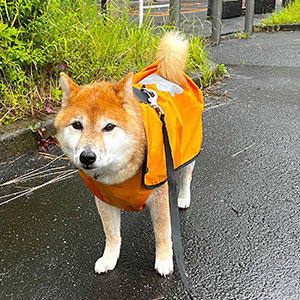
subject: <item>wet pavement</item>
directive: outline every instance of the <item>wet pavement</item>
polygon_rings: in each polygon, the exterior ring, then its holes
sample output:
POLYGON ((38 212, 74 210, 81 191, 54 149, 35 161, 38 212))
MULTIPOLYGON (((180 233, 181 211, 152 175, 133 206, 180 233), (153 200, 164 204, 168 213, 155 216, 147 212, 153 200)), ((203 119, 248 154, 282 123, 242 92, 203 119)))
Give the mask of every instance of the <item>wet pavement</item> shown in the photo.
MULTIPOLYGON (((246 65, 261 66, 261 72, 264 72, 265 68, 275 68, 279 67, 283 70, 288 69, 292 74, 288 73, 280 84, 283 85, 289 85, 289 81, 294 79, 293 78, 298 75, 293 75, 293 73, 298 73, 300 65, 300 31, 290 32, 285 32, 258 33, 254 34, 251 39, 245 39, 241 40, 237 39, 223 40, 218 47, 213 47, 209 49, 210 59, 217 63, 222 63, 228 65, 246 65)), ((284 88, 288 93, 290 88, 288 86, 284 88)))
MULTIPOLYGON (((228 40, 210 51, 218 62, 231 63, 230 53, 236 53, 236 61, 229 66, 231 75, 206 101, 206 108, 203 116, 204 130, 203 148, 196 166, 192 187, 192 201, 190 209, 180 212, 185 263, 193 296, 197 299, 266 299, 295 300, 300 298, 300 202, 299 191, 300 169, 299 137, 300 127, 299 112, 300 68, 293 56, 277 63, 275 58, 267 65, 254 60, 243 65, 238 41, 254 50, 257 44, 264 48, 264 56, 268 53, 268 34, 262 34, 251 40, 243 41, 228 40), (224 97, 212 97, 218 93, 224 97)), ((0 299, 187 299, 177 272, 163 279, 154 272, 154 238, 148 211, 122 214, 122 245, 120 258, 115 270, 103 275, 94 274, 94 263, 101 254, 104 246, 104 236, 100 220, 92 196, 83 185, 76 173, 69 178, 43 187, 23 197, 18 198, 0 206, 0 299)), ((31 170, 39 168, 53 160, 36 154, 27 154, 19 158, 0 163, 0 178, 3 183, 31 170)), ((47 182, 51 176, 0 186, 1 203, 12 198, 2 196, 47 182)), ((280 34, 271 36, 277 40, 278 50, 283 53, 299 41, 299 33, 284 33, 284 43, 280 34)), ((64 160, 57 160, 46 167, 56 176, 61 176, 65 170, 73 168, 64 160)))

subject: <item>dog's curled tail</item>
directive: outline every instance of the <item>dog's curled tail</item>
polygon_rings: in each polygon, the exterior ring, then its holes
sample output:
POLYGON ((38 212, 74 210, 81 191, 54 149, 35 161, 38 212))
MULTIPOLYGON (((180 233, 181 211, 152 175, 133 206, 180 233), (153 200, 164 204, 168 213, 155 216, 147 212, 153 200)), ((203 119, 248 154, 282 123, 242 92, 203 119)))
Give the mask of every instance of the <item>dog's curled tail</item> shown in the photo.
POLYGON ((160 42, 158 46, 158 50, 156 55, 156 59, 158 62, 158 66, 160 75, 166 79, 182 86, 186 83, 184 75, 184 71, 188 54, 188 41, 182 36, 177 32, 167 32, 163 37, 160 42))

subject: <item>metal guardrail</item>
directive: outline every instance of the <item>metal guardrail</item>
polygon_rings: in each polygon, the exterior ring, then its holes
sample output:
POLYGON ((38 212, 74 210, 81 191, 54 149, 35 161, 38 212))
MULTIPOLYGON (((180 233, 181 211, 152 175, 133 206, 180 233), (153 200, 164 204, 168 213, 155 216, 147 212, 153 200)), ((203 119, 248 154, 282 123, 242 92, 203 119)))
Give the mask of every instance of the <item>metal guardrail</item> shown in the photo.
MULTIPOLYGON (((165 7, 169 8, 169 19, 168 24, 178 28, 180 27, 180 0, 170 0, 169 4, 158 4, 160 3, 149 5, 144 5, 144 0, 139 0, 139 27, 141 27, 143 23, 144 10, 148 9, 165 8, 165 7)), ((212 10, 211 15, 212 29, 211 40, 214 44, 218 44, 220 41, 221 32, 222 24, 222 18, 223 0, 212 0, 212 10)), ((246 7, 245 22, 244 31, 249 33, 251 35, 253 31, 254 4, 255 0, 246 0, 246 7)))
MULTIPOLYGON (((180 27, 180 0, 169 0, 169 3, 154 3, 151 5, 144 5, 144 0, 139 0, 134 2, 139 4, 139 26, 141 27, 143 23, 143 17, 145 9, 151 9, 168 8, 169 17, 168 24, 178 28, 180 27)), ((217 44, 220 42, 221 31, 222 27, 222 13, 224 2, 224 0, 209 0, 211 4, 211 21, 212 25, 211 30, 211 39, 212 43, 217 44)), ((245 0, 245 4, 243 6, 246 4, 245 17, 244 32, 253 35, 253 25, 255 9, 255 0, 245 0)), ((282 6, 285 6, 289 3, 295 0, 282 0, 282 6)), ((99 0, 102 1, 107 1, 105 0, 99 0)))
POLYGON ((144 0, 139 0, 139 27, 141 27, 143 23, 143 20, 144 10, 151 9, 165 8, 165 7, 169 8, 169 25, 173 25, 177 27, 179 27, 179 20, 180 4, 180 0, 170 0, 170 3, 168 4, 160 4, 144 5, 144 0))

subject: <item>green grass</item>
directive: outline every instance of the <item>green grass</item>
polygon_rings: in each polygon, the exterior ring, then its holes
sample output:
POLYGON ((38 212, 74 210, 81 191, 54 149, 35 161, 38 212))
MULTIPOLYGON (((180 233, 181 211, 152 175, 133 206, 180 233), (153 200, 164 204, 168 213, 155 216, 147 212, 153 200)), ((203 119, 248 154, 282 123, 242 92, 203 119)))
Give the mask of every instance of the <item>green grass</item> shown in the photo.
POLYGON ((295 0, 295 2, 291 2, 288 6, 279 10, 278 12, 273 14, 267 18, 261 21, 263 25, 267 25, 268 26, 272 25, 291 24, 295 24, 300 23, 300 0, 295 0))
POLYGON ((234 33, 234 38, 239 39, 251 39, 252 37, 252 35, 247 32, 241 32, 239 31, 234 33))
MULTIPOLYGON (((61 92, 58 82, 59 73, 63 71, 67 73, 79 84, 85 84, 101 79, 118 80, 130 71, 137 72, 153 62, 157 45, 163 33, 171 28, 152 26, 150 18, 146 18, 144 25, 139 29, 126 13, 103 16, 97 8, 96 1, 86 0, 0 0, 0 125, 8 124, 20 119, 35 117, 39 118, 54 112, 60 105, 60 98, 61 92)), ((213 72, 209 63, 204 41, 198 37, 191 37, 190 42, 190 55, 187 72, 196 69, 203 74, 202 86, 208 86, 212 79, 217 76, 218 70, 213 72)), ((221 73, 224 69, 224 65, 219 65, 221 73)))

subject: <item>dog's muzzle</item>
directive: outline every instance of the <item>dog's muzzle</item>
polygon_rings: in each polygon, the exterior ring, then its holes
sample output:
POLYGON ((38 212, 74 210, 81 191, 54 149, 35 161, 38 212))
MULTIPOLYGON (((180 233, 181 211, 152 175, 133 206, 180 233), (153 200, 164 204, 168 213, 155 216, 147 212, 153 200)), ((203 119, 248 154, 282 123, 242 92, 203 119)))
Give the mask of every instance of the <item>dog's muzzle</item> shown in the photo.
POLYGON ((84 169, 90 169, 94 168, 92 166, 93 164, 96 160, 96 154, 92 151, 83 151, 80 155, 79 159, 82 164, 84 169))

